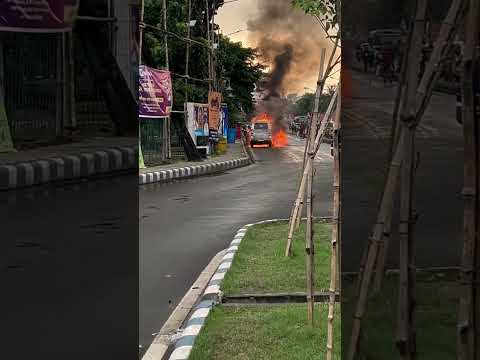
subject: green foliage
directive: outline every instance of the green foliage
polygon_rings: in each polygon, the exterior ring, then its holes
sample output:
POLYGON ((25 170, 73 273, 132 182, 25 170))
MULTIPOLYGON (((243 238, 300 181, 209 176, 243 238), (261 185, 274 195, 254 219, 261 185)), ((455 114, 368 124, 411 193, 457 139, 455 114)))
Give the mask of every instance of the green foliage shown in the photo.
MULTIPOLYGON (((187 43, 182 40, 172 36, 168 36, 169 63, 173 76, 174 98, 174 109, 183 111, 183 104, 187 94, 189 102, 195 102, 206 103, 208 99, 208 82, 198 80, 208 79, 208 55, 206 35, 206 29, 205 4, 204 0, 191 0, 192 6, 192 20, 196 20, 196 24, 191 29, 191 38, 197 42, 203 43, 204 47, 192 42, 190 48, 189 75, 192 79, 186 84, 184 79, 179 76, 185 74, 187 43)), ((223 90, 224 100, 229 106, 230 112, 233 116, 242 108, 246 113, 253 111, 252 94, 255 84, 262 75, 262 67, 254 63, 256 55, 253 49, 242 47, 241 43, 233 43, 227 38, 221 37, 219 49, 215 51, 217 62, 217 78, 229 79, 233 91, 230 98, 223 90)), ((161 69, 166 67, 164 37, 163 32, 148 27, 144 33, 143 62, 148 66, 161 69)), ((188 0, 168 0, 167 5, 167 27, 169 31, 183 37, 187 37, 188 0)), ((163 14, 161 0, 145 0, 145 23, 153 26, 162 28, 163 14)))
POLYGON ((221 37, 218 53, 218 61, 220 70, 219 75, 221 78, 230 80, 230 85, 233 89, 232 96, 224 96, 227 103, 232 114, 238 113, 241 106, 248 115, 252 113, 254 109, 254 105, 252 101, 252 92, 254 91, 255 85, 262 76, 264 67, 262 65, 255 63, 256 54, 253 49, 243 47, 240 42, 233 42, 225 37, 221 37))
MULTIPOLYGON (((288 235, 288 223, 277 223, 256 225, 249 228, 236 254, 232 265, 227 274, 221 287, 222 291, 228 295, 254 293, 277 293, 305 291, 305 285, 303 281, 305 277, 305 249, 304 240, 306 228, 306 222, 301 222, 299 229, 295 232, 292 244, 293 256, 288 258, 284 257, 285 249, 285 240, 288 235)), ((331 224, 321 221, 314 223, 315 261, 315 288, 319 291, 328 290, 330 266, 330 245, 328 240, 331 235, 331 224)))
MULTIPOLYGON (((315 93, 306 93, 299 99, 298 99, 293 107, 293 113, 298 116, 306 116, 307 114, 312 112, 314 104, 315 98, 315 93)), ((331 97, 333 93, 329 90, 327 94, 322 94, 320 101, 320 112, 326 112, 331 97)))
POLYGON ((340 2, 337 0, 292 0, 292 3, 295 8, 303 10, 305 13, 326 19, 327 30, 337 24, 337 6, 340 2))
MULTIPOLYGON (((263 360, 297 360, 326 359, 326 353, 328 310, 328 305, 319 303, 315 307, 314 323, 313 327, 307 324, 307 304, 271 304, 248 306, 229 306, 221 305, 215 306, 209 314, 205 324, 195 341, 189 360, 244 360, 248 359, 263 360)), ((341 323, 340 304, 337 304, 334 325, 334 353, 333 360, 341 360, 341 323)))

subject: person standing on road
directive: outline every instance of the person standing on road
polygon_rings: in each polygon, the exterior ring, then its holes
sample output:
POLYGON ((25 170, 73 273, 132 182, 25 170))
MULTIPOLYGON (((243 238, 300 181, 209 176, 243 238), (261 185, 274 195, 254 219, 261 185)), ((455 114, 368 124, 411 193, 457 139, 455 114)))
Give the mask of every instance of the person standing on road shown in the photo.
POLYGON ((362 48, 362 60, 364 68, 364 72, 367 73, 368 73, 369 61, 370 54, 369 56, 369 50, 367 46, 365 44, 362 48))

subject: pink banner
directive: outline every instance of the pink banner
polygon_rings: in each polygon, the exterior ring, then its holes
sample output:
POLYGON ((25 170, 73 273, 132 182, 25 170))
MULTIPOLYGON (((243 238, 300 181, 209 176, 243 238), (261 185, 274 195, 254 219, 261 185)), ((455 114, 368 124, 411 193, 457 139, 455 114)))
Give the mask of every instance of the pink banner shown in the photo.
POLYGON ((139 67, 139 117, 159 118, 169 116, 173 103, 173 97, 171 76, 169 71, 153 69, 143 65, 139 67))

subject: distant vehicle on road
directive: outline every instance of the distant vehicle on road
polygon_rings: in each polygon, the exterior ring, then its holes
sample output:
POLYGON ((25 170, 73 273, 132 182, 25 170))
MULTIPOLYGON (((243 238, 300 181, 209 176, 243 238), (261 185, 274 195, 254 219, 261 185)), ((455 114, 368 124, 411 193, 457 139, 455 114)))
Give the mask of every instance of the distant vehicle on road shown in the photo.
POLYGON ((391 44, 395 46, 399 45, 401 43, 402 39, 405 35, 401 30, 397 29, 378 29, 369 32, 369 37, 368 42, 372 47, 382 46, 386 44, 391 44))

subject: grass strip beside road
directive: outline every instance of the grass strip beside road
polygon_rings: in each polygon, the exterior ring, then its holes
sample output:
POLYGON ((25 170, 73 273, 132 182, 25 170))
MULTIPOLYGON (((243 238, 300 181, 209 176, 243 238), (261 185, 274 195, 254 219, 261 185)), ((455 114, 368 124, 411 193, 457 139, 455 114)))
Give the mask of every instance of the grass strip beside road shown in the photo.
MULTIPOLYGON (((222 305, 215 307, 209 315, 205 325, 196 340, 189 360, 249 360, 253 359, 260 360, 297 360, 324 359, 326 348, 326 333, 328 306, 324 304, 318 305, 315 309, 315 320, 314 327, 310 327, 307 323, 307 311, 306 304, 289 304, 285 305, 227 306, 222 305)), ((333 359, 340 360, 340 321, 336 321, 335 326, 335 338, 334 347, 336 355, 333 359)))
MULTIPOLYGON (((236 253, 231 267, 227 273, 221 287, 225 295, 299 292, 306 292, 305 255, 305 239, 306 225, 303 221, 293 237, 293 255, 289 258, 284 257, 285 249, 288 233, 288 222, 262 224, 253 226, 248 229, 236 253)), ((315 254, 315 291, 327 291, 329 286, 330 266, 330 250, 331 224, 322 220, 316 222, 314 228, 315 254)))
MULTIPOLYGON (((457 334, 458 298, 459 290, 455 275, 440 274, 422 274, 417 277, 416 295, 417 305, 415 313, 415 319, 417 339, 417 355, 419 359, 451 360, 456 358, 457 334)), ((384 288, 380 295, 373 296, 369 301, 367 314, 362 324, 363 328, 362 338, 360 346, 362 355, 359 359, 379 360, 399 358, 395 343, 395 333, 397 321, 398 275, 390 275, 386 277, 384 288)), ((354 304, 356 303, 353 293, 354 281, 343 281, 342 304, 342 323, 344 339, 349 338, 354 304)))

